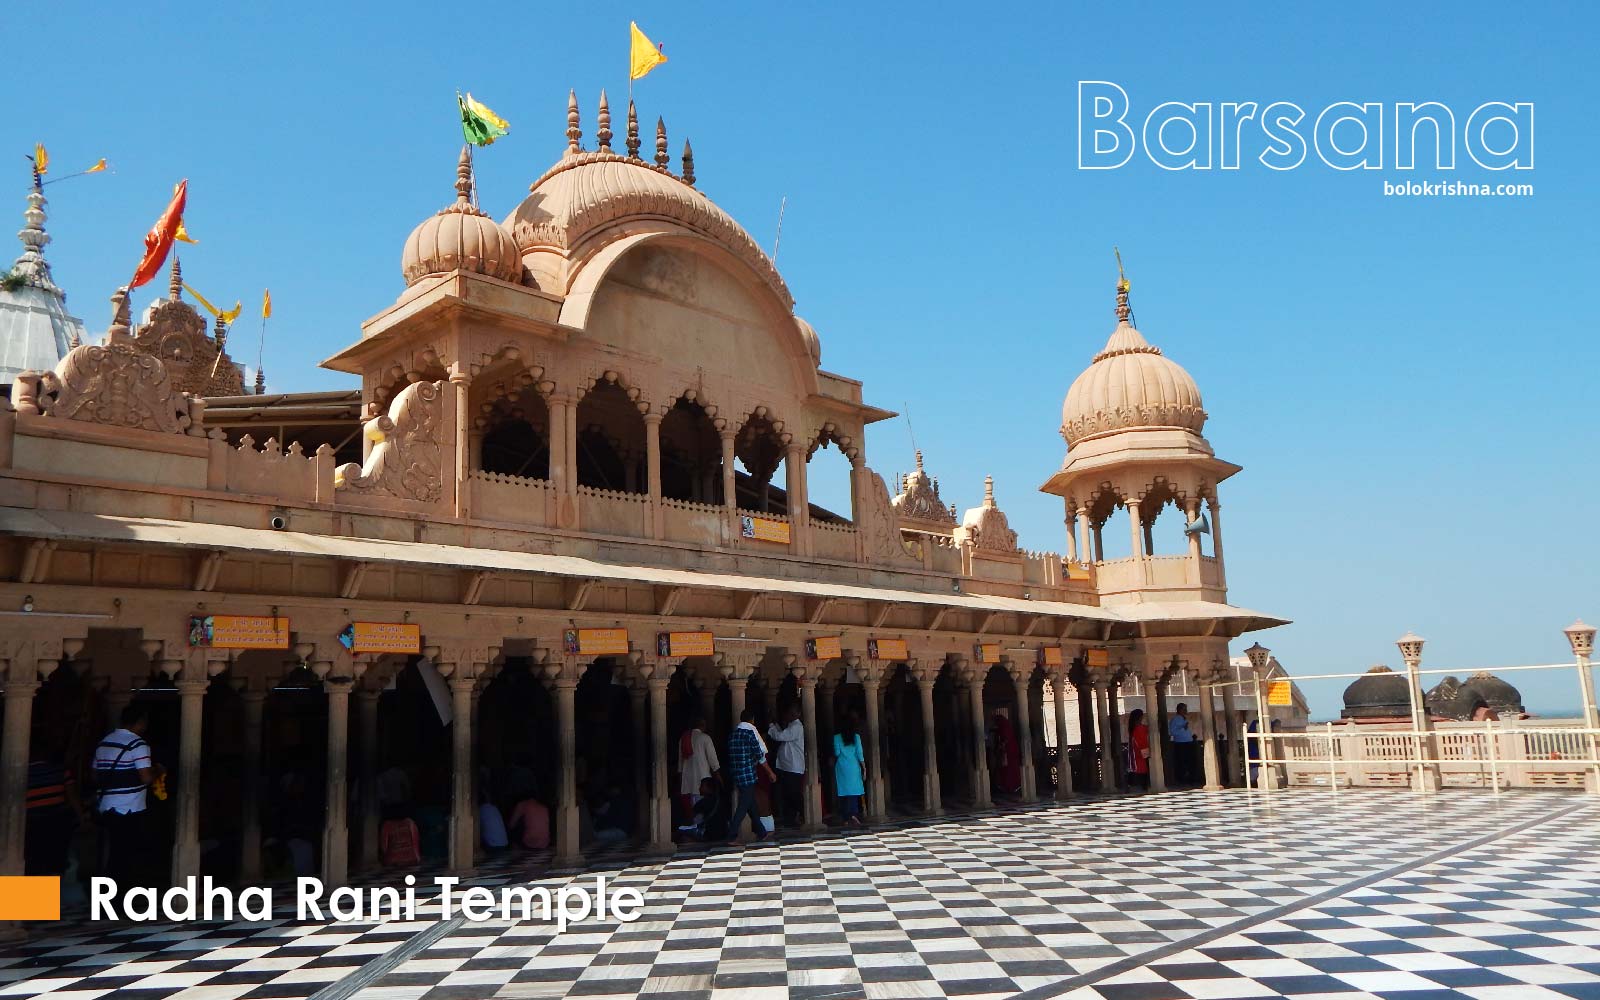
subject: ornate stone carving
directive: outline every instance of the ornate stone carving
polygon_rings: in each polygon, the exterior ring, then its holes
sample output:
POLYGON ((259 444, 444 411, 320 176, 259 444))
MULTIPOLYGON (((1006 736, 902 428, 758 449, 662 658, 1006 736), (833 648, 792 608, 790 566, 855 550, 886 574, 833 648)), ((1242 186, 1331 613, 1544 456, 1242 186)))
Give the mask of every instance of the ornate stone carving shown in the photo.
POLYGON ((963 519, 963 527, 970 542, 978 550, 1011 554, 1018 551, 1017 533, 1009 528, 1008 519, 995 502, 992 477, 985 477, 985 497, 982 505, 967 511, 963 519))
POLYGON ((218 328, 218 340, 208 336, 205 319, 187 303, 173 298, 157 302, 146 314, 146 321, 133 332, 132 343, 136 349, 159 360, 165 367, 177 391, 203 396, 227 396, 244 394, 243 370, 227 355, 224 342, 225 328, 218 328))
POLYGON ((866 479, 863 501, 863 510, 859 528, 866 558, 869 562, 888 563, 911 561, 912 555, 903 546, 894 508, 882 476, 868 469, 862 469, 866 479))
POLYGON ((925 474, 921 450, 915 452, 916 469, 904 477, 902 491, 893 499, 893 506, 900 517, 936 522, 953 526, 956 522, 955 512, 943 502, 939 494, 937 481, 925 474))
POLYGON ((39 411, 48 416, 168 433, 182 433, 190 427, 190 402, 176 387, 160 360, 123 342, 106 345, 84 345, 69 351, 54 371, 43 376, 37 401, 39 411))
POLYGON ((443 494, 443 460, 440 429, 443 418, 443 382, 415 382, 397 394, 387 413, 368 421, 365 426, 366 436, 375 443, 364 465, 349 463, 336 470, 336 488, 365 493, 376 493, 429 503, 438 501, 443 494))

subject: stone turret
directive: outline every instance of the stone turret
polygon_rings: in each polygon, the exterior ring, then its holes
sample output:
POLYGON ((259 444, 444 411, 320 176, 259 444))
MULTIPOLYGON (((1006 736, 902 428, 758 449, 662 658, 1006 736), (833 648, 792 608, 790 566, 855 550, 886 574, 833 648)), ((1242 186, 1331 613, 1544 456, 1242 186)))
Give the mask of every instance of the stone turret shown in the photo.
POLYGON ((51 239, 44 227, 46 202, 40 177, 35 173, 24 213, 24 227, 17 233, 24 250, 7 272, 0 272, 0 383, 10 384, 21 371, 53 369, 68 350, 82 343, 86 331, 82 320, 67 312, 64 291, 56 285, 43 251, 51 239))

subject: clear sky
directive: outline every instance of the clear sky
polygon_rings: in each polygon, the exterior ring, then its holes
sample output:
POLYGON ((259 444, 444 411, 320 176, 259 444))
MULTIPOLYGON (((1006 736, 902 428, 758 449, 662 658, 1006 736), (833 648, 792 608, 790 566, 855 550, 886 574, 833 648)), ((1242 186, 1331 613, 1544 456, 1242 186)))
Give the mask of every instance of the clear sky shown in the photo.
MULTIPOLYGON (((1063 547, 1060 502, 1035 490, 1062 461, 1060 400, 1113 327, 1114 244, 1126 258, 1140 329, 1199 380, 1217 453, 1246 467, 1222 489, 1231 600, 1296 621, 1261 637, 1294 673, 1324 673, 1399 662, 1392 641, 1410 627, 1429 638, 1424 665, 1460 667, 1569 660, 1560 629, 1577 616, 1600 619, 1593 555, 1596 532, 1597 193, 1600 10, 1593 3, 1495 4, 1235 4, 1226 9, 1153 3, 831 5, 481 2, 465 7, 399 1, 379 5, 311 4, 38 4, 11 28, 10 113, 0 123, 0 149, 13 150, 12 218, 20 220, 27 150, 45 140, 59 175, 107 155, 116 172, 50 187, 50 257, 74 311, 99 331, 176 179, 191 179, 185 276, 215 302, 275 296, 264 365, 273 391, 346 387, 347 377, 314 369, 400 292, 399 251, 411 227, 449 201, 459 143, 453 92, 469 89, 512 122, 512 134, 477 157, 482 203, 502 218, 564 147, 566 91, 577 88, 590 142, 598 90, 609 88, 620 140, 629 19, 663 43, 671 60, 636 87, 642 118, 666 117, 674 153, 691 136, 701 186, 769 248, 787 196, 779 267, 824 343, 824 368, 864 380, 869 401, 911 414, 920 445, 949 502, 977 504, 986 473, 1028 548, 1063 547), (1130 93, 1135 125, 1160 102, 1294 101, 1314 114, 1333 101, 1446 102, 1461 119, 1486 100, 1536 104, 1536 169, 1503 172, 1418 169, 1411 179, 1534 183, 1532 198, 1384 198, 1380 185, 1409 175, 1306 165, 1295 171, 1161 171, 1140 153, 1122 170, 1077 170, 1077 80, 1114 80, 1130 93)), ((906 423, 896 419, 869 432, 868 461, 889 479, 912 462, 906 423)), ((1575 678, 1514 676, 1532 708, 1575 706, 1575 678)), ((1337 713, 1339 682, 1308 685, 1318 717, 1337 713)), ((243 321, 229 347, 253 363, 255 330, 243 321)), ((1176 521, 1162 521, 1163 548, 1179 551, 1176 521)))

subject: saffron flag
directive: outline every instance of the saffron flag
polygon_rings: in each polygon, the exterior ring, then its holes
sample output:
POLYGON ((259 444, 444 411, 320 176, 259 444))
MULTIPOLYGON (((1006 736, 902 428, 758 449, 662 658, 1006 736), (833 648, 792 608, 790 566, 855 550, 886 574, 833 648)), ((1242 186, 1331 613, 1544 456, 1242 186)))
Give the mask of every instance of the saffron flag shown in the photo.
POLYGON ((644 77, 657 66, 668 61, 661 48, 650 40, 639 28, 636 22, 630 22, 630 80, 636 80, 644 77))
POLYGON ((477 146, 486 146, 491 144, 498 138, 508 134, 510 124, 485 105, 478 101, 468 92, 464 98, 458 92, 458 104, 460 111, 462 128, 465 139, 470 143, 477 146))
POLYGON ((95 164, 83 172, 89 174, 105 171, 108 168, 106 159, 102 157, 95 164))
POLYGON ((264 290, 261 315, 263 320, 270 318, 272 311, 272 302, 270 294, 270 290, 264 290))
POLYGON ((145 254, 137 268, 129 287, 136 288, 148 283, 159 271, 163 264, 181 224, 182 216, 186 205, 187 179, 177 185, 172 200, 145 238, 145 254))
POLYGON ((182 219, 180 217, 178 226, 173 238, 177 241, 193 245, 199 242, 190 236, 186 228, 182 219))
POLYGON ((242 312, 242 302, 237 302, 233 309, 225 312, 220 310, 206 299, 190 286, 185 283, 181 286, 200 303, 210 314, 224 325, 230 325, 242 312))
POLYGON ((35 172, 41 175, 47 173, 49 160, 48 154, 46 149, 42 143, 37 143, 33 159, 35 172))

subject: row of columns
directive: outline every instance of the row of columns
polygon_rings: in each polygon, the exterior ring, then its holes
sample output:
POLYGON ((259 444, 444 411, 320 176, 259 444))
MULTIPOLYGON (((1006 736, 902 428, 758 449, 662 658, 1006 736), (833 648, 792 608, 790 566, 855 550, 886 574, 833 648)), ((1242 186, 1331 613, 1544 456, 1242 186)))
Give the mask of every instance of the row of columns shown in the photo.
MULTIPOLYGON (((1067 561, 1086 563, 1104 561, 1102 525, 1095 524, 1085 503, 1069 507, 1067 521, 1067 561)), ((1131 552, 1134 558, 1143 558, 1153 552, 1153 521, 1144 521, 1141 512, 1142 499, 1138 497, 1129 497, 1124 502, 1129 515, 1131 552)), ((1223 556, 1220 522, 1220 502, 1213 496, 1203 499, 1208 509, 1214 556, 1221 574, 1223 556)), ((1198 565, 1202 555, 1199 533, 1189 533, 1187 553, 1198 574, 1198 565)), ((1192 522, 1200 514, 1201 498, 1192 497, 1181 502, 1187 522, 1192 522)), ((1225 586, 1225 581, 1219 575, 1219 586, 1225 586)))

